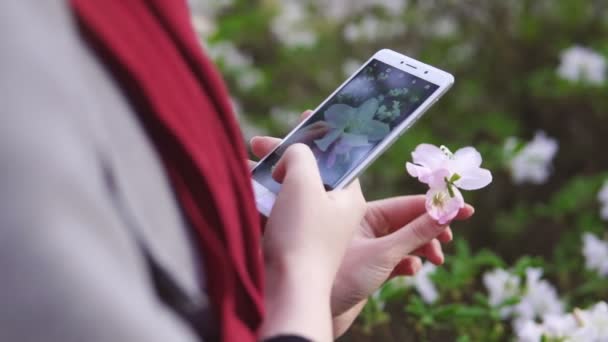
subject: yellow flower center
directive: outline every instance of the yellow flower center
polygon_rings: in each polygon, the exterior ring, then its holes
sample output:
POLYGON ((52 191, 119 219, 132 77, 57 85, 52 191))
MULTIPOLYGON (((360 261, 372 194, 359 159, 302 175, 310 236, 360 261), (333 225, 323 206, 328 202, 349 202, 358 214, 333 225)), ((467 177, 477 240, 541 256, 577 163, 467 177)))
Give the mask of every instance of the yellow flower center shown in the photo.
POLYGON ((440 208, 443 208, 448 197, 448 195, 444 192, 438 192, 433 196, 432 201, 433 205, 440 208))

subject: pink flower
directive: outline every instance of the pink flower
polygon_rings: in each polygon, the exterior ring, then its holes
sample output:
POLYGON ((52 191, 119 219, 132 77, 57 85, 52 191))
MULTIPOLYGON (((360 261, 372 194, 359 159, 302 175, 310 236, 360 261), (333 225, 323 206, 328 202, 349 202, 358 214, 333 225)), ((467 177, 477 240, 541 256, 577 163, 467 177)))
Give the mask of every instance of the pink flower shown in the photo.
POLYGON ((445 224, 451 221, 458 213, 460 209, 464 207, 465 203, 464 199, 458 188, 449 185, 446 180, 450 173, 445 169, 439 169, 427 176, 428 178, 429 189, 426 194, 425 208, 426 208, 428 214, 440 224, 445 224))
POLYGON ((428 144, 420 144, 412 153, 413 163, 407 162, 406 167, 408 173, 422 182, 429 185, 429 189, 426 195, 426 209, 429 215, 441 224, 448 223, 456 216, 465 203, 459 189, 468 190, 475 190, 487 186, 492 180, 492 176, 489 170, 481 168, 482 158, 478 151, 472 147, 461 148, 454 153, 444 146, 438 147, 428 144))
POLYGON ((476 190, 487 186, 492 180, 492 176, 489 170, 481 168, 482 158, 478 151, 472 147, 461 148, 454 153, 444 146, 439 147, 429 144, 420 144, 412 153, 413 163, 407 162, 406 167, 410 175, 417 178, 422 182, 428 184, 431 174, 439 170, 444 169, 448 171, 447 179, 459 178, 453 182, 454 186, 464 190, 476 190))

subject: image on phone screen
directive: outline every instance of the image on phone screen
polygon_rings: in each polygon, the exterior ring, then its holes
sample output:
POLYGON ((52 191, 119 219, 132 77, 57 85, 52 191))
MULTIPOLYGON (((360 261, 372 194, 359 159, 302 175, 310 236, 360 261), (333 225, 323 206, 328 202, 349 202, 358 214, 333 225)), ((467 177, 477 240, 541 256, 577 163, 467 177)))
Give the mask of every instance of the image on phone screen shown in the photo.
POLYGON ((303 143, 309 146, 315 156, 325 188, 331 190, 363 160, 387 137, 392 130, 405 120, 431 95, 437 90, 439 86, 377 60, 372 59, 347 83, 330 99, 261 163, 254 170, 252 176, 254 180, 276 194, 280 189, 280 185, 272 177, 272 170, 286 149, 294 143, 303 143))

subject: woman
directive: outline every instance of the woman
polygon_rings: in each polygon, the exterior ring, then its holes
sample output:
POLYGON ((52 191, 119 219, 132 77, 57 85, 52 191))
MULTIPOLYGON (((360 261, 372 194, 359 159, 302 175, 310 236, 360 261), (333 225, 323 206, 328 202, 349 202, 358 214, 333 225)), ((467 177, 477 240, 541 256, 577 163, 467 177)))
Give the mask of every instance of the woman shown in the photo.
MULTIPOLYGON (((273 174, 283 185, 274 210, 263 228, 255 208, 245 161, 246 153, 230 109, 228 94, 215 69, 203 55, 189 21, 188 5, 182 0, 155 0, 59 1, 7 0, 0 2, 0 99, 3 122, 0 133, 0 270, 0 341, 180 341, 329 340, 345 331, 363 307, 367 296, 392 275, 413 274, 420 268, 420 255, 439 265, 443 260, 440 243, 451 241, 451 230, 432 221, 424 212, 423 197, 399 197, 365 204, 357 181, 343 191, 324 192, 312 153, 299 144, 289 148, 273 174)), ((252 151, 260 158, 276 144, 276 139, 265 137, 252 140, 252 151)), ((473 209, 466 206, 458 216, 462 220, 472 215, 473 209)))

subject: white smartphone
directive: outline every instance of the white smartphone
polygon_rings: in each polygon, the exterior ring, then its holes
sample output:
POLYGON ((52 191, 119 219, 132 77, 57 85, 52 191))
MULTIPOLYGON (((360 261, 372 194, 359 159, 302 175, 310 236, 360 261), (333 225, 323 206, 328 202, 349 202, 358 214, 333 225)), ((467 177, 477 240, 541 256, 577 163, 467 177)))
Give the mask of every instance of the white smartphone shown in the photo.
POLYGON ((305 143, 310 147, 316 158, 324 185, 328 191, 343 188, 357 177, 449 89, 455 81, 451 74, 391 50, 385 49, 377 52, 322 103, 316 109, 310 116, 291 131, 276 148, 258 163, 252 171, 252 180, 258 211, 267 217, 270 213, 281 185, 272 178, 272 170, 288 146, 295 143, 305 143))

